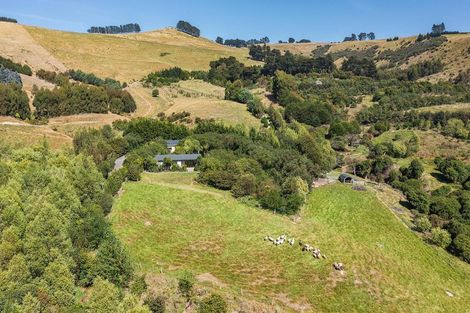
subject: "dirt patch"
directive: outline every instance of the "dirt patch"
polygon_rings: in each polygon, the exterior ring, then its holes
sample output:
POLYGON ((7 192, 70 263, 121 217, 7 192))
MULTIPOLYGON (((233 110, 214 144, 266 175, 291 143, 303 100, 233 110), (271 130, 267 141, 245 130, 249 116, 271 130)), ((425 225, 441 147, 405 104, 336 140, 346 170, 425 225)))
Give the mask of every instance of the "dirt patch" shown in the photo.
POLYGON ((66 71, 66 67, 43 47, 37 43, 25 28, 21 25, 12 23, 0 22, 0 55, 12 59, 16 62, 19 62, 23 64, 27 64, 35 70, 42 69, 62 72, 66 71))
POLYGON ((286 294, 280 294, 275 298, 279 301, 288 307, 299 312, 309 312, 313 311, 311 305, 307 302, 294 302, 290 299, 288 298, 286 294))
POLYGON ((196 277, 199 282, 208 282, 217 287, 221 288, 225 288, 226 286, 226 284, 225 284, 217 278, 211 274, 209 273, 205 273, 201 274, 196 277))

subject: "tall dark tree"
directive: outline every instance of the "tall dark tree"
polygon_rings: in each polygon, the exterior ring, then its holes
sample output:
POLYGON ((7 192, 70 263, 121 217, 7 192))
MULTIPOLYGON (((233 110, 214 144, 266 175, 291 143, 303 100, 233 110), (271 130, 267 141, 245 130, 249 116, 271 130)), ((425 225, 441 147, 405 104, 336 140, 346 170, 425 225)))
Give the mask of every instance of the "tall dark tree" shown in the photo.
POLYGON ((375 40, 376 38, 375 33, 373 32, 369 32, 371 33, 367 34, 368 39, 371 40, 375 40))
POLYGON ((218 36, 215 41, 217 43, 223 45, 224 43, 224 41, 222 37, 218 36))
POLYGON ((358 36, 358 39, 361 41, 363 41, 367 39, 367 34, 365 32, 361 32, 358 36))
POLYGON ((289 44, 290 43, 295 43, 295 39, 291 37, 288 39, 289 44))
POLYGON ((439 35, 440 35, 445 32, 446 28, 444 23, 440 23, 442 24, 433 24, 432 29, 432 34, 439 35))

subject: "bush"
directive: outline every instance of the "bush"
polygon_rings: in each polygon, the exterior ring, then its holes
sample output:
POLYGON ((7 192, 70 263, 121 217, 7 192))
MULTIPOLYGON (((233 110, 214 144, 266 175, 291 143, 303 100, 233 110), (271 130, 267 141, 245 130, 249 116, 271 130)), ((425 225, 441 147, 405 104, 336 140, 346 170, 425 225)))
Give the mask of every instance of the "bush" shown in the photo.
POLYGON ((236 198, 240 197, 252 195, 256 193, 257 185, 256 178, 253 174, 249 173, 241 175, 240 175, 236 182, 235 183, 232 187, 232 193, 236 198))
POLYGON ((152 313, 164 313, 165 311, 165 298, 162 296, 157 296, 155 297, 148 297, 144 300, 144 304, 148 306, 148 307, 152 313))
POLYGON ((448 231, 445 230, 440 228, 433 228, 431 231, 430 238, 429 238, 431 242, 435 245, 445 249, 446 248, 450 245, 451 241, 451 237, 448 231))
POLYGON ((377 77, 377 69, 375 64, 373 60, 364 58, 360 58, 353 56, 343 63, 341 70, 348 72, 352 72, 354 75, 374 78, 377 77))
POLYGON ((158 97, 159 95, 159 90, 156 88, 152 90, 152 97, 158 97))
POLYGON ((6 68, 16 72, 19 73, 29 76, 33 75, 32 74, 32 71, 30 67, 27 65, 22 65, 18 63, 16 63, 11 60, 0 56, 0 65, 1 65, 6 68))
POLYGON ((147 284, 145 280, 145 275, 141 275, 134 279, 135 280, 131 283, 130 288, 131 293, 135 295, 140 297, 147 289, 147 284))
POLYGON ((205 299, 201 302, 197 311, 199 313, 226 313, 227 311, 227 305, 225 301, 220 295, 212 294, 212 295, 205 299))
POLYGON ((432 226, 431 222, 429 220, 426 216, 423 216, 416 218, 415 221, 414 220, 416 230, 423 233, 428 231, 431 230, 432 226))
POLYGON ((180 278, 178 280, 178 289, 179 291, 188 302, 191 299, 193 291, 194 279, 194 277, 192 273, 188 272, 184 272, 180 278))
POLYGON ((462 233, 462 234, 457 235, 453 242, 453 246, 454 246, 458 253, 466 262, 470 263, 470 234, 466 233, 462 233))
POLYGON ((450 220, 459 216, 460 215, 459 211, 461 206, 459 202, 455 197, 447 196, 439 196, 435 197, 432 197, 431 208, 431 213, 435 214, 446 220, 450 220))
POLYGON ((22 90, 20 86, 16 84, 0 84, 0 115, 17 117, 23 119, 25 119, 29 117, 31 113, 29 105, 29 99, 26 93, 22 90))

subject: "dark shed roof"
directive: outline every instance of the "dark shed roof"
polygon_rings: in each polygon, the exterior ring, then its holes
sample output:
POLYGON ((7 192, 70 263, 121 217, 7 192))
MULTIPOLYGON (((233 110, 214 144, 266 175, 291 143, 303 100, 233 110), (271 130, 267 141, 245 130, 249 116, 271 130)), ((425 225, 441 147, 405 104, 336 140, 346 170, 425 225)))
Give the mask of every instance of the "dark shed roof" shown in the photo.
POLYGON ((199 154, 166 154, 164 155, 159 155, 155 156, 155 159, 158 161, 162 161, 167 158, 172 160, 173 161, 194 161, 198 159, 201 155, 199 154))

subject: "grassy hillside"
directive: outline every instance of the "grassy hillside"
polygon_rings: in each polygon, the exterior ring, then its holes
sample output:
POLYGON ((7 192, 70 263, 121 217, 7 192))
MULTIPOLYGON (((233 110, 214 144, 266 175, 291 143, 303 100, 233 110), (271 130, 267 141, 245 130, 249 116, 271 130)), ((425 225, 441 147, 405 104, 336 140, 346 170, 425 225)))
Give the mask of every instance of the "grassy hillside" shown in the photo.
POLYGON ((204 39, 198 39, 174 30, 169 29, 136 35, 120 35, 122 36, 65 32, 25 26, 25 28, 35 41, 47 50, 70 69, 80 69, 87 72, 92 72, 101 77, 111 77, 122 81, 139 80, 149 72, 174 66, 178 66, 186 70, 208 70, 210 61, 223 57, 234 56, 245 63, 252 63, 248 58, 248 49, 237 49, 221 46, 204 39))
MULTIPOLYGON (((446 35, 447 41, 433 51, 428 51, 412 57, 399 67, 405 68, 412 64, 433 59, 442 61, 445 66, 444 71, 426 78, 432 81, 441 80, 448 80, 456 77, 460 71, 470 69, 470 34, 460 34, 456 35, 446 35)), ((364 52, 376 47, 376 54, 388 50, 397 51, 397 50, 411 45, 416 41, 416 37, 408 37, 406 38, 401 38, 397 41, 376 40, 370 41, 363 41, 332 43, 314 43, 292 44, 273 44, 272 47, 284 51, 306 55, 310 55, 312 51, 320 47, 329 53, 342 53, 350 51, 360 51, 364 52)), ((340 57, 335 64, 340 65, 344 59, 340 57)), ((380 60, 376 65, 380 66, 388 63, 380 60)))
POLYGON ((429 246, 409 230, 370 192, 353 191, 351 187, 337 184, 315 189, 296 223, 290 219, 244 205, 234 200, 229 194, 197 185, 192 180, 194 174, 167 173, 161 174, 145 175, 142 182, 125 184, 123 193, 115 205, 111 219, 115 231, 127 246, 140 272, 155 273, 162 269, 171 275, 182 269, 190 269, 196 274, 206 273, 217 279, 217 292, 229 295, 233 305, 242 299, 254 300, 283 308, 290 311, 347 312, 464 312, 470 304, 467 294, 470 290, 470 267, 441 250, 429 246), (284 233, 315 245, 329 258, 319 261, 301 252, 299 247, 282 246, 277 248, 262 240, 265 235, 277 236, 284 233), (345 263, 346 271, 342 274, 333 270, 331 264, 336 261, 345 263), (446 290, 452 291, 454 297, 447 296, 446 290))

